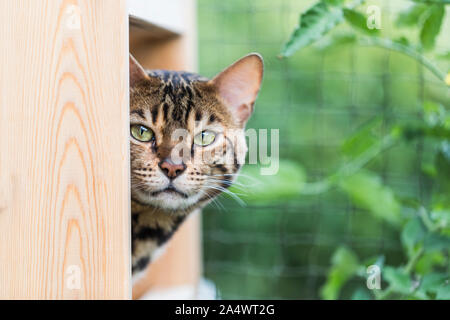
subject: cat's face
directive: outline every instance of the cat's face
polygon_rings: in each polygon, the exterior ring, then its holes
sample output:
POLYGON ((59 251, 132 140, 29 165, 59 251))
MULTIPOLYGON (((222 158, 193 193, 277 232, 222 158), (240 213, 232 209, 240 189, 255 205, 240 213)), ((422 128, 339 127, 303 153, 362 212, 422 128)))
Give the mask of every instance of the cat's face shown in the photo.
POLYGON ((130 110, 131 186, 132 199, 141 204, 175 211, 189 210, 207 203, 231 184, 245 159, 247 149, 244 134, 244 127, 253 110, 253 105, 261 84, 263 69, 262 59, 259 55, 251 54, 238 61, 211 80, 206 79, 194 74, 170 71, 155 71, 145 72, 133 57, 130 57, 130 110))

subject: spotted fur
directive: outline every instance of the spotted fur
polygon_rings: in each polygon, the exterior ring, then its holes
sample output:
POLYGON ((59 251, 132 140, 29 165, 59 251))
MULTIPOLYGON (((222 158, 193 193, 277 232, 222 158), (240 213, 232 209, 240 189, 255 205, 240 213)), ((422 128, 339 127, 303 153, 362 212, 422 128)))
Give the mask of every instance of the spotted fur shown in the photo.
POLYGON ((245 118, 237 116, 244 111, 251 114, 262 76, 262 62, 259 56, 253 54, 238 61, 242 66, 233 65, 234 70, 227 69, 211 81, 194 73, 159 70, 144 71, 134 59, 130 56, 130 117, 131 125, 139 124, 149 128, 156 134, 153 142, 141 142, 130 136, 131 162, 132 229, 132 262, 133 274, 144 269, 149 264, 156 249, 167 242, 187 216, 195 210, 204 206, 231 185, 244 161, 247 148, 244 135, 245 118), (233 96, 223 94, 226 90, 223 83, 232 81, 235 74, 251 63, 251 68, 260 68, 251 79, 258 88, 249 97, 255 96, 247 101, 238 101, 233 110, 233 96), (181 144, 189 155, 182 154, 185 169, 181 175, 172 180, 162 173, 158 165, 164 159, 170 158, 180 140, 172 139, 176 129, 183 129, 190 134, 181 144), (200 147, 193 143, 193 137, 203 130, 210 130, 216 133, 215 141, 210 146, 200 147))

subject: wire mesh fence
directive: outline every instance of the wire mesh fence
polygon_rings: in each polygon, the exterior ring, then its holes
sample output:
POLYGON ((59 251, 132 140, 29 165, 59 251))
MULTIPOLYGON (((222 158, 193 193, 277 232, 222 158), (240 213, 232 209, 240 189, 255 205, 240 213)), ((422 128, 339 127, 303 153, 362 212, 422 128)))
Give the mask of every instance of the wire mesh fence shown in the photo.
MULTIPOLYGON (((345 140, 368 122, 379 119, 382 131, 394 120, 414 121, 419 115, 415 106, 422 104, 425 96, 447 88, 424 70, 421 64, 401 54, 379 48, 344 45, 325 50, 310 48, 302 50, 289 59, 277 59, 280 48, 297 23, 299 14, 315 1, 274 0, 242 1, 198 0, 198 13, 200 73, 210 77, 245 54, 255 51, 261 53, 265 60, 265 75, 262 89, 248 128, 280 129, 280 171, 287 164, 299 164, 307 174, 309 181, 319 181, 337 169, 346 159, 341 154, 342 145, 345 140)), ((393 265, 400 264, 404 257, 398 235, 390 226, 357 207, 337 188, 324 193, 289 197, 282 201, 260 203, 251 201, 244 207, 225 197, 221 199, 224 210, 211 205, 203 211, 204 276, 215 283, 218 297, 226 299, 241 298, 253 298, 316 299, 326 279, 333 253, 338 246, 345 245, 363 257, 382 255, 393 265)), ((385 152, 378 158, 368 163, 368 168, 379 173, 384 183, 401 196, 428 197, 429 182, 420 171, 427 158, 427 145, 420 140, 413 145, 401 145, 385 152)), ((371 1, 381 7, 383 32, 395 32, 392 14, 407 7, 410 1, 371 1)), ((349 297, 358 279, 345 286, 342 297, 349 297)), ((448 49, 443 33, 438 43, 444 51, 448 49)))

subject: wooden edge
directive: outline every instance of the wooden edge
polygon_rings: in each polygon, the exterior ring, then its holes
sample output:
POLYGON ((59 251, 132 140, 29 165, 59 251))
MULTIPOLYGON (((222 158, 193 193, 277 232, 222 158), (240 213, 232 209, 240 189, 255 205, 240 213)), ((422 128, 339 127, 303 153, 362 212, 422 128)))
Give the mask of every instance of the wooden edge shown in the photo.
POLYGON ((137 32, 140 34, 147 34, 149 38, 154 39, 168 39, 182 35, 180 33, 173 30, 168 29, 161 26, 135 16, 130 14, 129 17, 129 25, 133 32, 137 32))

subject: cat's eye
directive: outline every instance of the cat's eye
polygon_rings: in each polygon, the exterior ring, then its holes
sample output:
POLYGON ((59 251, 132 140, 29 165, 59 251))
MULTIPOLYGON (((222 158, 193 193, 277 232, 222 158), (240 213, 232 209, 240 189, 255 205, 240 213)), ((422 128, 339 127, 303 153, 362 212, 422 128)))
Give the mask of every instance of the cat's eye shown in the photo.
POLYGON ((151 141, 154 137, 154 132, 150 129, 142 125, 132 125, 131 128, 131 135, 137 140, 143 142, 147 142, 151 141))
POLYGON ((202 146, 206 146, 212 144, 214 141, 216 136, 214 132, 208 131, 203 131, 195 136, 194 139, 194 143, 197 145, 202 146))

